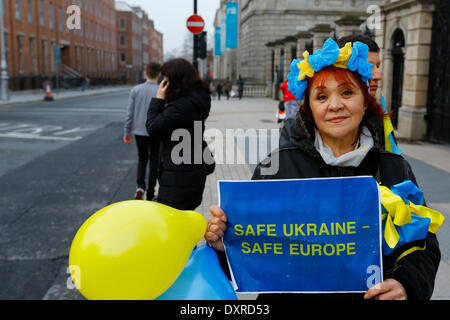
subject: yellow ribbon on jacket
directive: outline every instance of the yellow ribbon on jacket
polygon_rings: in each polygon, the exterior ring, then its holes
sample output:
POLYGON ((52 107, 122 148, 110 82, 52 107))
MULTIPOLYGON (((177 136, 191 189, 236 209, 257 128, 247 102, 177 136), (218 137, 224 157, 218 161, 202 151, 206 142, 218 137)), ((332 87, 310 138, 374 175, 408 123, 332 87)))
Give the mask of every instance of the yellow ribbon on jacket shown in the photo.
POLYGON ((303 54, 304 60, 303 60, 297 64, 297 66, 300 72, 299 73, 298 80, 301 81, 305 79, 307 75, 310 79, 311 78, 314 76, 314 70, 311 66, 308 61, 309 53, 306 49, 303 54))
POLYGON ((383 119, 384 129, 385 147, 386 150, 390 152, 394 152, 393 151, 389 138, 389 136, 394 130, 391 120, 389 115, 385 115, 383 119))
POLYGON ((332 64, 336 67, 347 69, 347 64, 352 54, 352 44, 351 42, 347 42, 344 47, 340 49, 340 54, 338 58, 334 64, 332 64))
POLYGON ((411 212, 421 217, 428 218, 431 220, 428 231, 435 234, 441 226, 445 219, 442 214, 434 210, 424 206, 416 205, 411 202, 406 205, 402 198, 393 193, 389 188, 380 185, 380 189, 381 203, 388 212, 382 216, 383 220, 386 219, 384 235, 386 242, 390 248, 394 248, 399 241, 400 237, 398 232, 394 226, 402 226, 411 222, 411 212))

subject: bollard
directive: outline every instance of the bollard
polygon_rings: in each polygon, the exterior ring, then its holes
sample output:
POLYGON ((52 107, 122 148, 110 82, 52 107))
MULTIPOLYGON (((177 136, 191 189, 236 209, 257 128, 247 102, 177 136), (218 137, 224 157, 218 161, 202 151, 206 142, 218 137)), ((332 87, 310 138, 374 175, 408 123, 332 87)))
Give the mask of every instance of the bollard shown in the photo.
POLYGON ((50 81, 46 81, 46 94, 44 98, 44 101, 54 101, 54 99, 51 93, 50 81))

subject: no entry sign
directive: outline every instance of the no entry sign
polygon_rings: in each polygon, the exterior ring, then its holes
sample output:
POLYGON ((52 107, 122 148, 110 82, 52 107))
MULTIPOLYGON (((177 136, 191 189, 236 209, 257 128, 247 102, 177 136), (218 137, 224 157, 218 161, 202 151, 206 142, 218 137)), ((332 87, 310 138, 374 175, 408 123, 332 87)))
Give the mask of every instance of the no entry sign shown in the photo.
POLYGON ((202 17, 196 14, 194 14, 187 19, 186 25, 189 31, 194 34, 198 34, 202 32, 204 28, 205 24, 205 23, 202 17))

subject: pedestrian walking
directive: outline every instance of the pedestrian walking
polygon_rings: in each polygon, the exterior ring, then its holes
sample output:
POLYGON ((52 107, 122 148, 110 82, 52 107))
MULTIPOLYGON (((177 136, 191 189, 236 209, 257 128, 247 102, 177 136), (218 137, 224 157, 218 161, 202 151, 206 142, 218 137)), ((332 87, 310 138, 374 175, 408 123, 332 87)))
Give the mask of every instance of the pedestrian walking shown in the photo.
POLYGON ((201 203, 207 174, 211 173, 202 156, 204 149, 207 145, 203 138, 205 122, 209 115, 211 104, 211 98, 207 83, 202 80, 191 63, 183 58, 170 60, 163 64, 161 71, 164 78, 159 87, 156 97, 152 99, 149 107, 146 127, 150 136, 156 135, 161 137, 161 170, 159 174, 159 189, 157 201, 175 208, 183 210, 193 210, 201 203), (177 137, 182 137, 182 141, 173 141, 172 135, 176 132, 177 137))
POLYGON ((283 98, 284 106, 286 114, 286 119, 295 119, 297 113, 299 108, 297 101, 288 88, 288 81, 286 80, 285 82, 280 85, 280 90, 281 90, 283 94, 283 98))
POLYGON ((149 107, 151 100, 155 97, 159 87, 157 82, 160 72, 160 65, 156 63, 151 63, 147 65, 145 73, 146 81, 132 89, 130 93, 124 129, 124 143, 131 144, 133 140, 132 136, 135 136, 136 143, 138 154, 137 183, 137 187, 134 199, 139 200, 153 200, 154 196, 157 179, 157 173, 159 165, 159 152, 160 140, 157 134, 149 135, 145 126, 149 107), (148 179, 146 184, 146 177, 147 165, 149 165, 148 175, 148 179))
POLYGON ((238 88, 238 94, 239 100, 241 100, 243 96, 244 88, 244 80, 243 80, 241 75, 239 75, 238 78, 237 82, 238 88))
POLYGON ((87 80, 85 76, 83 75, 81 75, 80 78, 80 83, 81 91, 84 92, 86 90, 87 80))
POLYGON ((230 94, 232 87, 231 83, 228 78, 227 78, 224 84, 224 91, 227 98, 228 101, 230 97, 230 94))
MULTIPOLYGON (((307 59, 302 61, 300 70, 291 71, 293 93, 299 101, 304 100, 292 129, 292 146, 274 151, 256 167, 252 180, 275 179, 314 178, 369 175, 388 188, 409 179, 417 185, 416 180, 410 165, 403 157, 386 151, 379 143, 375 129, 371 124, 375 120, 380 121, 384 115, 382 107, 369 93, 369 88, 365 82, 372 77, 371 66, 365 62, 364 52, 369 50, 365 44, 355 43, 354 53, 360 60, 354 72, 347 67, 351 54, 345 55, 345 50, 340 52, 338 46, 331 38, 325 42, 323 50, 316 51, 313 59, 321 68, 308 74, 312 68, 307 59), (264 176, 261 172, 261 168, 269 166, 276 159, 280 169, 274 174, 264 176), (337 67, 329 56, 337 57, 340 62, 337 67), (305 75, 304 79, 298 80, 305 75)), ((406 243, 387 255, 383 251, 383 282, 361 294, 289 294, 283 297, 293 299, 375 299, 379 300, 408 299, 430 299, 441 257, 438 241, 434 233, 429 232, 424 239, 406 243)), ((221 261, 226 261, 224 257, 222 237, 227 228, 225 212, 218 206, 213 206, 209 209, 212 215, 208 222, 208 231, 205 236, 209 244, 217 250, 221 261)), ((257 298, 281 298, 276 294, 264 294, 257 298)), ((221 266, 228 272, 228 267, 226 263, 221 266)))
POLYGON ((219 101, 220 99, 222 94, 223 88, 223 86, 221 82, 219 82, 216 87, 216 91, 218 99, 219 101))
POLYGON ((284 106, 284 122, 282 125, 282 134, 280 134, 280 146, 288 145, 291 142, 289 142, 291 134, 291 129, 292 125, 295 121, 296 115, 299 109, 298 103, 296 99, 289 90, 288 86, 288 82, 287 80, 279 86, 283 94, 283 101, 281 102, 284 106))
POLYGON ((214 99, 216 95, 216 89, 212 81, 211 80, 209 84, 209 88, 211 95, 212 99, 214 99))

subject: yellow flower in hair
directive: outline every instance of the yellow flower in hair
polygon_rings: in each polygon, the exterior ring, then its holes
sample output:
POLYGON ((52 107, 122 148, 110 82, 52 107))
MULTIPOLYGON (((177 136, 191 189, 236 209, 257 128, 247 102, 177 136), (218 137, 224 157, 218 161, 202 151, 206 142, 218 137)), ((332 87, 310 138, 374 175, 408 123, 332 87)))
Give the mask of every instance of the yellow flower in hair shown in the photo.
POLYGON ((314 76, 314 70, 308 62, 309 53, 306 49, 303 54, 304 60, 297 64, 298 69, 300 70, 298 78, 299 82, 300 81, 304 80, 307 75, 310 79, 311 78, 314 76))
POLYGON ((334 64, 333 65, 340 68, 347 69, 347 64, 352 54, 352 44, 351 42, 347 42, 344 47, 340 49, 340 54, 338 58, 334 64))

